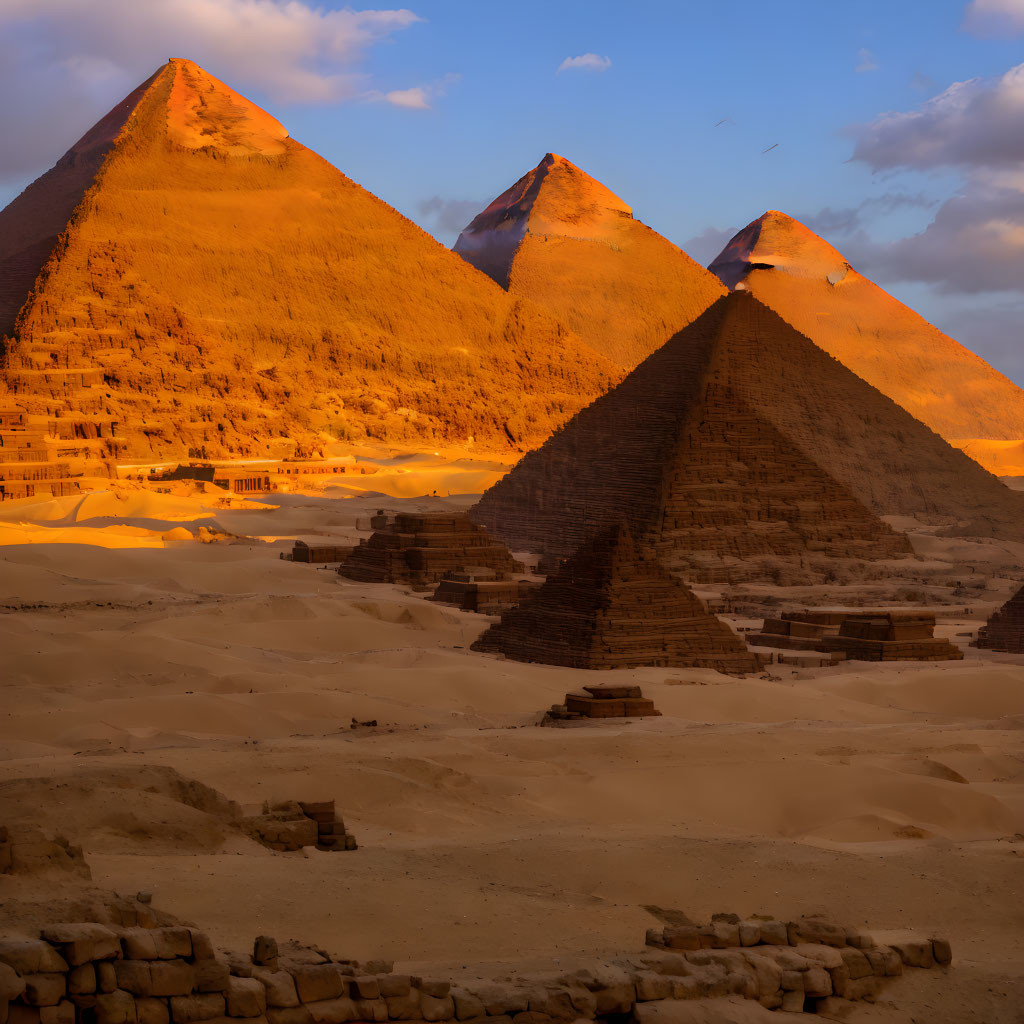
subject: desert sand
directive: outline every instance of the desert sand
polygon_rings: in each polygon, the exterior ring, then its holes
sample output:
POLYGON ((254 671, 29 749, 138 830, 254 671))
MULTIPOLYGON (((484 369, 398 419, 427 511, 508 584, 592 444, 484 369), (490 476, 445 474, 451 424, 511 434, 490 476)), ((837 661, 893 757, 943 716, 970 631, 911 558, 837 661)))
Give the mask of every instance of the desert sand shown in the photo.
MULTIPOLYGON (((878 1003, 855 1008, 851 1021, 1018 1022, 1024 994, 1024 658, 966 649, 964 662, 796 669, 783 664, 738 679, 708 670, 651 668, 595 673, 504 661, 468 649, 492 619, 434 604, 400 587, 351 583, 329 569, 279 559, 295 538, 355 540, 375 509, 465 509, 475 496, 396 497, 330 488, 319 494, 277 494, 224 507, 208 495, 94 495, 95 511, 67 525, 43 502, 12 502, 4 515, 41 530, 146 530, 150 539, 177 530, 194 538, 108 548, 86 543, 10 543, 0 548, 0 636, 6 654, 0 722, 0 820, 12 828, 34 825, 82 844, 93 881, 70 875, 0 876, 4 913, 26 927, 92 891, 153 892, 154 906, 203 926, 218 945, 245 950, 258 932, 313 942, 350 957, 391 957, 402 970, 509 970, 522 963, 569 965, 574 956, 641 949, 645 930, 672 908, 702 919, 722 910, 790 916, 819 910, 868 929, 913 928, 949 937, 956 955, 952 973, 918 972, 895 980, 878 1003), (273 853, 233 828, 215 800, 183 802, 180 775, 256 811, 265 800, 334 798, 361 847, 352 853, 273 853), (664 715, 564 729, 538 727, 541 710, 593 677, 639 683, 664 715), (221 539, 199 543, 200 525, 221 539)), ((1017 586, 1022 551, 1010 542, 950 540, 904 518, 925 567, 946 563, 968 596, 909 580, 859 587, 747 588, 747 603, 917 601, 939 608, 941 634, 961 644, 1017 586)), ((727 618, 736 629, 758 625, 752 614, 727 618)))

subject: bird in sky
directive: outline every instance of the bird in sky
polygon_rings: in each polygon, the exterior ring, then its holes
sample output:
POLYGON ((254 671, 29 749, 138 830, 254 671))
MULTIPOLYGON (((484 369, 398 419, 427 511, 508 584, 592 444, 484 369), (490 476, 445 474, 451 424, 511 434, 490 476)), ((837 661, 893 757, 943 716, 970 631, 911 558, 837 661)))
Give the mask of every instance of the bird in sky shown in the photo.
POLYGON ((761 152, 763 153, 762 154, 769 152, 775 148, 780 144, 776 143, 761 152))

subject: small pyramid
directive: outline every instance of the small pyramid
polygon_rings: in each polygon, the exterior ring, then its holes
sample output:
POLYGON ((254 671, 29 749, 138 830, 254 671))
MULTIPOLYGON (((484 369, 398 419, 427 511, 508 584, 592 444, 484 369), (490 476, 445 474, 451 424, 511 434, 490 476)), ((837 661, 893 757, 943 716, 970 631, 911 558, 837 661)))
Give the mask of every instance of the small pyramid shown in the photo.
POLYGON ((807 339, 746 292, 727 295, 632 372, 621 384, 586 408, 486 492, 470 514, 513 548, 566 557, 596 532, 625 520, 670 570, 699 582, 822 581, 841 563, 853 573, 861 563, 907 557, 910 542, 878 517, 882 515, 917 515, 983 535, 1024 538, 1024 500, 807 339))
POLYGON ((800 222, 778 211, 769 211, 736 234, 709 267, 728 288, 748 290, 814 342, 951 443, 963 449, 995 473, 1002 465, 1000 445, 983 443, 1024 440, 1024 391, 981 359, 853 269, 843 255, 800 222))
POLYGON ((123 101, 47 172, 0 213, 0 332, 11 339, 0 347, 0 386, 31 415, 73 429, 71 437, 100 437, 108 456, 126 459, 285 454, 335 440, 465 443, 471 439, 516 449, 540 443, 564 418, 607 388, 622 373, 546 312, 500 289, 417 227, 292 138, 278 121, 189 60, 173 59, 123 101))
POLYGON ((639 553, 627 526, 621 524, 604 531, 586 543, 521 604, 509 610, 472 645, 473 650, 503 654, 515 660, 586 669, 616 669, 649 666, 705 667, 739 673, 758 670, 759 662, 738 637, 683 584, 654 561, 639 553))
POLYGON ((1007 602, 994 612, 985 625, 979 631, 978 636, 971 646, 978 648, 1010 653, 1024 653, 1024 587, 1022 587, 1007 602))
POLYGON ((548 153, 538 165, 483 210, 461 234, 453 250, 513 294, 533 300, 556 315, 598 351, 629 370, 694 319, 726 291, 716 278, 681 250, 633 217, 632 210, 622 199, 563 157, 548 153))

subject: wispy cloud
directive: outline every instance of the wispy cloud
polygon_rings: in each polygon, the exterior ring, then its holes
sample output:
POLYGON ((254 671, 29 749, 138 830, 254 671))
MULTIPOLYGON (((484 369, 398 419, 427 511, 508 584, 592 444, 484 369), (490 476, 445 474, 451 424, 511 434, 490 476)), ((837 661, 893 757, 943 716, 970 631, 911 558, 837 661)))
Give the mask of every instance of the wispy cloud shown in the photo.
POLYGON ((567 70, 583 70, 601 72, 607 71, 612 65, 611 59, 607 56, 603 56, 593 53, 585 53, 585 54, 573 57, 566 57, 559 66, 556 73, 560 73, 567 70))
POLYGON ((459 234, 487 205, 486 200, 472 200, 444 199, 438 195, 422 200, 417 204, 418 213, 440 233, 451 234, 459 234))
POLYGON ((862 73, 871 72, 879 69, 879 65, 873 53, 868 49, 862 48, 858 50, 858 62, 855 69, 857 73, 862 73))
POLYGON ((445 95, 448 87, 461 80, 461 74, 449 73, 442 78, 431 83, 387 92, 371 91, 365 94, 363 98, 369 100, 379 100, 404 109, 425 111, 431 109, 435 100, 445 95))
POLYGON ((1024 33, 1024 0, 972 0, 965 9, 963 25, 964 30, 976 35, 987 37, 999 36, 1008 33, 1024 33))

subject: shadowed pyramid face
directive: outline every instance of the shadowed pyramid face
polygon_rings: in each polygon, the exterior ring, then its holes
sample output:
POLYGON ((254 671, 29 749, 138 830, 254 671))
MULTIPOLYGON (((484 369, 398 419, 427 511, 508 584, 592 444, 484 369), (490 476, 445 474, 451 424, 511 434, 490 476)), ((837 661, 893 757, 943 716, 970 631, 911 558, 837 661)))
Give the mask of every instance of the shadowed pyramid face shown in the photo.
POLYGON ((977 440, 1012 441, 1024 438, 1024 392, 996 370, 851 268, 843 255, 797 220, 771 210, 739 232, 709 266, 728 287, 749 291, 824 349, 953 444, 964 448, 996 472, 992 447, 977 440))
POLYGON ((676 247, 634 218, 631 208, 605 186, 562 157, 548 153, 537 166, 496 199, 462 232, 453 249, 512 293, 527 297, 548 308, 595 348, 623 367, 632 368, 725 293, 717 279, 676 247))
POLYGON ((401 443, 480 441, 507 448, 540 443, 564 418, 607 388, 619 372, 548 314, 504 292, 386 205, 290 137, 278 121, 188 60, 172 60, 112 112, 59 163, 0 214, 0 266, 18 266, 19 274, 6 277, 8 325, 20 310, 1 380, 33 416, 101 420, 109 455, 131 457, 283 453, 334 439, 378 439, 401 443))

